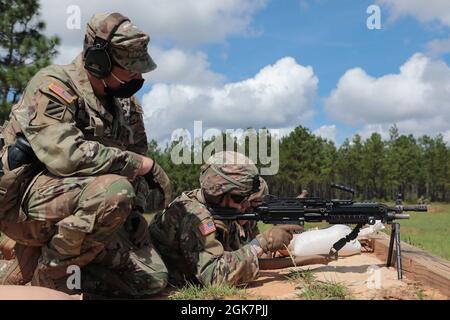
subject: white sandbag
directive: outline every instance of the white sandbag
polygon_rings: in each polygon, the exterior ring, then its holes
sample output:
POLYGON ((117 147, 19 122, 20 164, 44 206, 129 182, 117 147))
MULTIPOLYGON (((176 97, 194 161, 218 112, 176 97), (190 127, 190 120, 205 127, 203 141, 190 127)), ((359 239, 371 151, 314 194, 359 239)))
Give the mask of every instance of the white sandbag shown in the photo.
POLYGON ((375 233, 383 229, 385 229, 385 227, 381 222, 381 220, 376 220, 375 224, 362 229, 360 231, 358 235, 358 237, 366 237, 375 233))
MULTIPOLYGON (((331 248, 335 242, 349 234, 352 230, 351 228, 345 225, 332 225, 334 226, 324 229, 307 231, 300 234, 295 234, 291 243, 290 248, 293 253, 293 255, 299 257, 313 255, 323 255, 328 254, 331 248)), ((359 254, 361 249, 361 245, 358 240, 353 240, 345 245, 339 252, 339 256, 345 256, 359 254)))

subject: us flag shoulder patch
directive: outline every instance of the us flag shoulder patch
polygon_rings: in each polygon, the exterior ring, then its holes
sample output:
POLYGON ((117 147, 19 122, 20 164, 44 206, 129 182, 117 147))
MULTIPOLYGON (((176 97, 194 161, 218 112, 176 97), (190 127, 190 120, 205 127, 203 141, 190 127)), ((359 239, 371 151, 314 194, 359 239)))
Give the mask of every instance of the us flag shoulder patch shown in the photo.
POLYGON ((70 104, 75 100, 75 97, 61 87, 54 83, 51 83, 48 87, 51 91, 57 95, 65 101, 70 104))
POLYGON ((201 234, 205 236, 210 234, 215 231, 216 231, 216 228, 214 222, 211 220, 207 220, 209 221, 202 222, 198 227, 201 233, 201 234))

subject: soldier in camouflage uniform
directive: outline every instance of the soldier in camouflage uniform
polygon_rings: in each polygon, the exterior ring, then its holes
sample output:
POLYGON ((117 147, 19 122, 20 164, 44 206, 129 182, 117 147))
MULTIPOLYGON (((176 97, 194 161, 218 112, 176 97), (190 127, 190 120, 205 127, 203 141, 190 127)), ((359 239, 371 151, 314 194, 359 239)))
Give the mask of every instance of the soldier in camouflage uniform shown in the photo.
POLYGON ((206 165, 202 166, 200 180, 201 189, 185 192, 174 200, 165 211, 157 214, 149 226, 151 240, 163 259, 169 271, 169 282, 174 285, 183 285, 186 281, 203 285, 227 283, 233 285, 244 284, 256 278, 259 270, 258 259, 263 253, 275 252, 286 247, 292 238, 291 232, 303 229, 297 225, 276 226, 260 234, 254 221, 221 221, 213 219, 208 207, 214 205, 236 209, 241 212, 246 212, 259 203, 268 190, 266 183, 259 175, 257 167, 241 154, 233 152, 220 152, 209 159, 206 165))
MULTIPOLYGON (((145 156, 148 148, 143 119, 143 111, 133 94, 143 85, 142 74, 157 68, 147 51, 149 37, 120 14, 95 14, 87 25, 83 52, 69 65, 52 65, 41 70, 29 82, 19 103, 13 106, 9 120, 2 132, 6 146, 14 144, 20 135, 27 139, 42 168, 27 185, 19 206, 0 216, 0 230, 22 246, 37 247, 40 252, 39 262, 27 261, 28 265, 37 264, 31 284, 72 292, 66 287, 67 267, 75 264, 81 268, 82 290, 105 295, 122 296, 142 296, 156 293, 167 284, 167 269, 149 241, 148 226, 142 215, 151 188, 158 188, 163 194, 163 205, 167 206, 171 200, 171 188, 169 178, 157 163, 145 156), (108 51, 112 61, 112 70, 106 77, 98 78, 86 69, 84 54, 100 32, 111 33, 108 51)), ((8 169, 7 153, 2 158, 3 167, 8 169)))

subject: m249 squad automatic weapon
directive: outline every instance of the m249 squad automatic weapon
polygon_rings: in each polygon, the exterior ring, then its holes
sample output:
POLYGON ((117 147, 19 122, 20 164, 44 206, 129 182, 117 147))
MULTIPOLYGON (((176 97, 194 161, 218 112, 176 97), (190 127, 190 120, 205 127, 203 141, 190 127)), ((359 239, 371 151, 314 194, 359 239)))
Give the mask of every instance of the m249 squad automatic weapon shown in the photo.
POLYGON ((327 222, 331 224, 356 224, 351 233, 337 241, 330 250, 329 257, 337 258, 338 251, 344 247, 346 243, 356 239, 361 228, 366 224, 373 225, 378 220, 384 223, 392 224, 391 236, 388 257, 387 266, 391 266, 394 240, 396 244, 397 267, 398 279, 402 279, 401 264, 400 225, 394 220, 409 219, 410 215, 404 212, 414 211, 419 212, 427 212, 427 205, 403 206, 400 194, 393 206, 378 202, 370 202, 366 201, 360 202, 353 200, 354 190, 345 186, 333 184, 330 187, 353 194, 350 199, 326 199, 314 197, 302 198, 279 198, 269 195, 264 198, 261 204, 253 208, 253 212, 240 213, 233 209, 219 207, 215 206, 210 208, 214 219, 223 220, 254 220, 261 221, 266 224, 303 224, 307 222, 327 222))

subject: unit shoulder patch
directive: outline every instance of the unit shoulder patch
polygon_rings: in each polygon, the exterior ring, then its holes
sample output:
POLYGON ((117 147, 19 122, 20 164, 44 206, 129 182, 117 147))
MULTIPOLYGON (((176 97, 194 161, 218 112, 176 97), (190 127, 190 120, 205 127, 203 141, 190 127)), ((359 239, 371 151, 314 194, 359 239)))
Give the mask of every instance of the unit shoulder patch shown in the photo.
POLYGON ((64 116, 64 114, 67 108, 68 107, 57 103, 50 100, 49 101, 45 109, 44 114, 47 116, 57 120, 62 120, 64 116))

